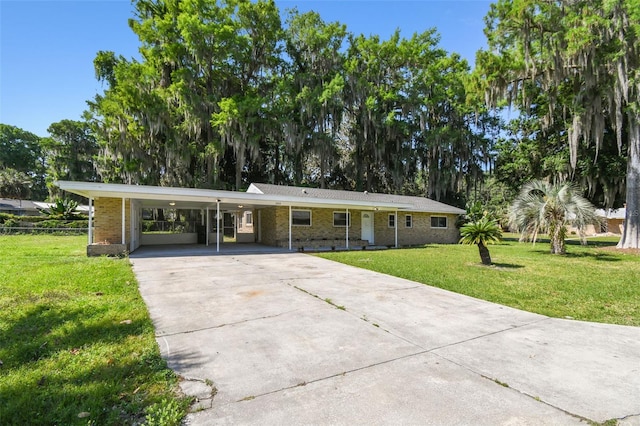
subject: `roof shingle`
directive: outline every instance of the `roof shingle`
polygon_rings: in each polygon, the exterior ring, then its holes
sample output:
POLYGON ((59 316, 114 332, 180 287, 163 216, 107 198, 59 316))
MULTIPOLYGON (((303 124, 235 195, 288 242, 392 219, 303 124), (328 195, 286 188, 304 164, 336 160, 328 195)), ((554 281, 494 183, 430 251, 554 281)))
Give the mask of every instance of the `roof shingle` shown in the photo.
POLYGON ((267 195, 294 197, 302 197, 312 199, 317 199, 347 201, 411 204, 414 208, 409 211, 435 213, 464 214, 465 210, 424 197, 410 196, 364 192, 312 188, 276 185, 260 183, 252 183, 247 192, 258 192, 267 195))

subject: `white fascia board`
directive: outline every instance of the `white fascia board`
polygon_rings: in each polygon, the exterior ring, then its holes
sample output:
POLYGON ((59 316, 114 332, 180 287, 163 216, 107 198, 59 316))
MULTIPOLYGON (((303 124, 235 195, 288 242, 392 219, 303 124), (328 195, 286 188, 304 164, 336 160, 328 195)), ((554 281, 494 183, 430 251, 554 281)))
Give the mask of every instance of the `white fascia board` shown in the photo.
POLYGON ((56 184, 61 189, 87 197, 96 198, 102 197, 107 198, 129 198, 149 200, 176 201, 183 201, 215 204, 219 198, 221 202, 228 201, 245 200, 244 193, 228 191, 171 187, 164 187, 137 185, 113 184, 86 182, 57 181, 56 184))
POLYGON ((428 213, 434 215, 441 215, 446 214, 459 215, 466 214, 466 211, 464 210, 453 207, 449 210, 435 210, 416 209, 415 207, 411 207, 413 208, 402 210, 408 213, 428 213))
POLYGON ((284 196, 274 196, 261 195, 254 200, 265 201, 269 205, 283 206, 302 207, 331 208, 347 208, 373 210, 402 210, 414 207, 410 204, 386 203, 379 203, 367 201, 341 200, 284 196))
POLYGON ((269 206, 285 206, 331 208, 342 208, 392 210, 402 210, 414 208, 412 204, 384 203, 377 203, 369 201, 355 201, 326 199, 272 195, 266 195, 260 192, 256 193, 188 188, 165 187, 87 182, 58 181, 54 184, 63 190, 90 198, 129 198, 149 200, 202 203, 215 205, 218 200, 222 203, 239 203, 269 206))

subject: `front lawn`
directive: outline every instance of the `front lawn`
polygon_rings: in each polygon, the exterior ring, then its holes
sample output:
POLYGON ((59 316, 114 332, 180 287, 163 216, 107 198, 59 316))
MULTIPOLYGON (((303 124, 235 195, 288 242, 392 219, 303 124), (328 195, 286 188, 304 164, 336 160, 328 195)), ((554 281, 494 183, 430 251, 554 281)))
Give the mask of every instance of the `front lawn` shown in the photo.
POLYGON ((86 258, 86 236, 17 236, 0 236, 0 396, 0 425, 88 425, 116 425, 139 424, 147 418, 153 422, 161 417, 168 421, 164 424, 176 424, 184 415, 188 401, 176 395, 177 379, 161 358, 154 337, 154 329, 127 259, 86 258))
POLYGON ((624 254, 607 249, 616 244, 615 239, 607 238, 590 239, 588 247, 581 246, 575 241, 568 241, 567 255, 550 255, 548 242, 539 242, 534 245, 515 241, 505 241, 500 244, 489 246, 494 266, 481 266, 477 246, 449 245, 428 245, 418 248, 378 251, 333 252, 317 254, 324 258, 404 278, 478 298, 549 316, 615 324, 640 326, 640 255, 624 254))

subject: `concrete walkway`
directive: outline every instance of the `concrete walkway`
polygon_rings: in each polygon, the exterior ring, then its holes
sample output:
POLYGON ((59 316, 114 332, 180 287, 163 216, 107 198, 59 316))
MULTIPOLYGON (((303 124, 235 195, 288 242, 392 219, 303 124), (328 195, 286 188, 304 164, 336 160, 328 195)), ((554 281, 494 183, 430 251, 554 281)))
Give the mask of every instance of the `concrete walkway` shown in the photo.
POLYGON ((566 425, 620 419, 619 425, 640 425, 640 328, 561 320, 516 310, 412 282, 297 253, 231 254, 220 256, 182 255, 168 250, 141 250, 130 257, 156 329, 158 344, 170 367, 183 377, 182 388, 187 393, 198 397, 198 410, 188 416, 187 425, 232 424, 305 424, 566 425))

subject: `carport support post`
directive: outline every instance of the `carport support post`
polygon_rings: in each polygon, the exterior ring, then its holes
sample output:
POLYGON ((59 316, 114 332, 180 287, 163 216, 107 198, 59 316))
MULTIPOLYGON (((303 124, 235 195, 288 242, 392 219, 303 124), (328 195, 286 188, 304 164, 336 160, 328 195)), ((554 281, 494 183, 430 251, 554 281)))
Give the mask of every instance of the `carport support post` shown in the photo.
POLYGON ((121 228, 122 234, 122 245, 126 244, 126 230, 125 221, 126 217, 125 213, 126 207, 125 199, 123 196, 122 201, 122 215, 121 220, 122 224, 121 228))
POLYGON ((208 248, 209 244, 209 240, 210 224, 210 218, 209 209, 207 206, 206 211, 206 245, 208 248))
POLYGON ((394 228, 395 240, 395 248, 398 248, 398 212, 396 209, 395 214, 394 228))
POLYGON ((289 207, 289 219, 288 234, 289 240, 289 251, 293 250, 292 249, 292 208, 290 204, 289 207))
POLYGON ((347 207, 346 212, 346 248, 348 251, 349 247, 349 210, 347 207))
POLYGON ((216 211, 216 252, 219 252, 220 248, 220 200, 217 200, 216 211))
POLYGON ((88 224, 88 245, 91 245, 93 241, 93 214, 92 209, 93 199, 89 197, 89 203, 88 224))

